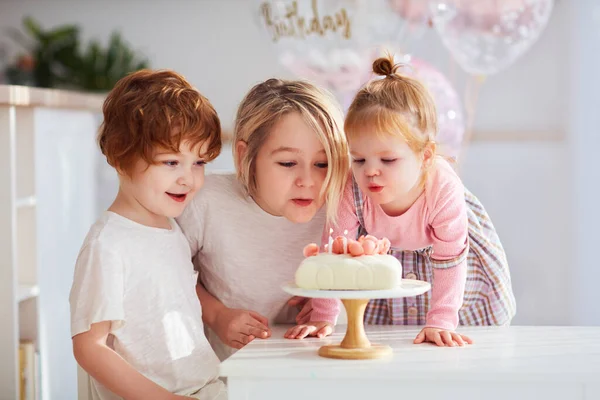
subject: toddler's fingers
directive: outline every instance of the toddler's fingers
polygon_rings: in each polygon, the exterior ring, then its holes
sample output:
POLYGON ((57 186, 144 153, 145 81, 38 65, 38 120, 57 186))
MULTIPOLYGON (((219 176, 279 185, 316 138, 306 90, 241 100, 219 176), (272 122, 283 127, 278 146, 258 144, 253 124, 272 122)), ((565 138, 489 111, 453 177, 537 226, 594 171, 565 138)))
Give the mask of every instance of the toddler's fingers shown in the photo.
POLYGON ((452 333, 452 338, 455 343, 459 346, 463 347, 465 344, 465 343, 460 335, 456 333, 452 333))
POLYGON ((292 338, 292 333, 294 329, 294 327, 293 327, 291 328, 290 328, 285 332, 284 337, 285 338, 292 338))
POLYGON ((433 333, 431 338, 430 338, 437 346, 444 347, 445 345, 439 332, 434 332, 436 333, 433 333))
POLYGON ((424 342, 425 338, 425 334, 422 330, 417 336, 414 341, 414 344, 420 344, 424 342))
POLYGON ((440 332, 440 334, 442 338, 442 340, 445 344, 446 345, 450 347, 454 347, 455 345, 453 338, 450 332, 444 331, 440 332))
POLYGON ((317 331, 316 335, 318 338, 322 338, 330 335, 333 333, 333 329, 332 326, 328 325, 327 325, 323 327, 318 331, 317 331))
POLYGON ((296 337, 296 339, 302 339, 308 336, 312 333, 314 332, 315 328, 314 326, 303 326, 299 333, 296 337))
POLYGON ((464 341, 465 342, 469 344, 473 344, 474 343, 472 339, 469 337, 464 335, 460 335, 460 336, 464 341))
POLYGON ((304 325, 297 325, 291 329, 290 328, 288 337, 291 339, 296 339, 304 325))

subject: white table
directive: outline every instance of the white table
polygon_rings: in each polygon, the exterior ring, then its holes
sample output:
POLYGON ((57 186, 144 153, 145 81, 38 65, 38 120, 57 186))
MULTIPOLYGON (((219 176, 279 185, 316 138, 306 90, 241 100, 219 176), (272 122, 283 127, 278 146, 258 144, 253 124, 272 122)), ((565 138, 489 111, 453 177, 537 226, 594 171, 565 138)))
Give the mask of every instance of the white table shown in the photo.
POLYGON ((352 399, 369 400, 395 398, 426 400, 430 399, 491 400, 530 400, 536 398, 547 400, 600 400, 600 327, 478 327, 461 329, 460 332, 471 336, 477 343, 463 348, 439 348, 432 345, 413 345, 412 341, 420 329, 413 327, 385 326, 366 326, 367 333, 371 342, 389 344, 393 349, 393 357, 381 360, 338 360, 319 357, 316 352, 321 345, 341 342, 345 327, 337 327, 337 333, 326 339, 291 340, 282 338, 287 327, 276 326, 269 340, 256 340, 222 363, 219 373, 227 379, 230 400, 261 400, 352 399))

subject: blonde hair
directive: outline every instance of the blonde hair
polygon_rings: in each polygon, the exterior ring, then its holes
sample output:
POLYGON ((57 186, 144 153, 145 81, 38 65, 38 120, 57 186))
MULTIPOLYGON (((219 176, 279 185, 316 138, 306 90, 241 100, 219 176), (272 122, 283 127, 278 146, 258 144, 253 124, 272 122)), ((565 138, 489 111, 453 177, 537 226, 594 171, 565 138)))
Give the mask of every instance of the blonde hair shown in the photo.
POLYGON ((313 129, 324 148, 328 162, 328 170, 320 195, 325 196, 328 221, 334 221, 350 167, 348 143, 343 132, 343 114, 338 104, 330 93, 307 82, 294 80, 268 79, 252 88, 242 101, 238 109, 234 130, 234 143, 233 150, 237 176, 249 195, 254 196, 257 190, 257 183, 255 177, 256 158, 274 125, 284 116, 293 112, 298 112, 306 123, 313 129), (241 159, 236 144, 239 140, 246 143, 247 148, 241 159))
POLYGON ((347 114, 344 127, 349 140, 363 132, 372 132, 376 134, 401 136, 415 153, 422 153, 429 144, 435 156, 435 137, 437 133, 437 117, 435 103, 429 92, 421 82, 397 72, 401 64, 395 64, 392 55, 376 59, 373 63, 373 72, 385 78, 370 82, 358 92, 350 106, 347 114))

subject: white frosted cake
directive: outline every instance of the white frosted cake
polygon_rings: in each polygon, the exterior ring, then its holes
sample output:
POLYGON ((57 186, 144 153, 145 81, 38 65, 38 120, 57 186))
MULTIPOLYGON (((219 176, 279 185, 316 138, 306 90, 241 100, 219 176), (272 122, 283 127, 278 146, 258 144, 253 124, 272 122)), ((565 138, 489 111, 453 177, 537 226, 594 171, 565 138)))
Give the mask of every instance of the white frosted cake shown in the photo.
POLYGON ((402 266, 396 258, 390 255, 364 255, 355 257, 345 254, 338 254, 322 253, 304 259, 297 270, 295 276, 296 285, 301 288, 312 290, 376 290, 393 289, 400 285, 402 274, 402 266))

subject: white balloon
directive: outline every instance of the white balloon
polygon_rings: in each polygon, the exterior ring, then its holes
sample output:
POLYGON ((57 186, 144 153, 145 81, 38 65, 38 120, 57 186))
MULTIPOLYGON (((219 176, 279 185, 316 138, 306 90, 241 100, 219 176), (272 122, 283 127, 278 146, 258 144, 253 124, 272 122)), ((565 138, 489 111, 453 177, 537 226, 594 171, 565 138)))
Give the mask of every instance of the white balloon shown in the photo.
POLYGON ((492 75, 510 66, 534 44, 546 27, 553 8, 553 0, 429 0, 433 23, 443 42, 459 65, 467 72, 479 75, 492 75))

